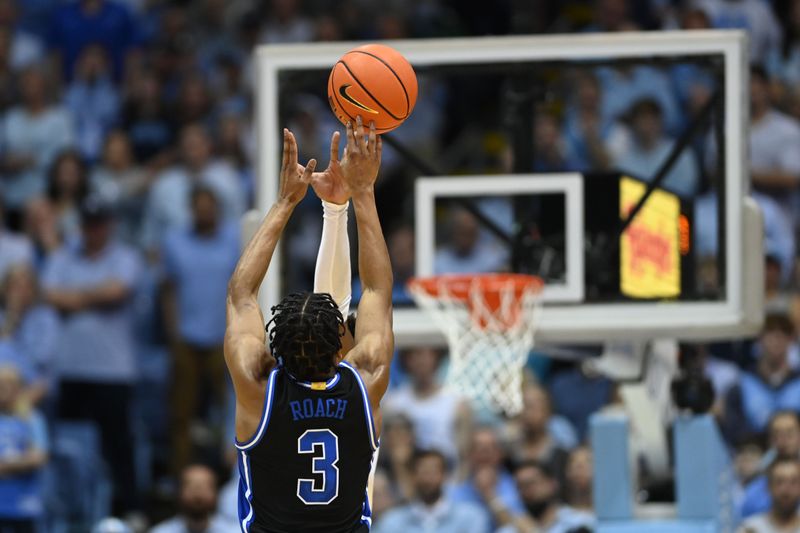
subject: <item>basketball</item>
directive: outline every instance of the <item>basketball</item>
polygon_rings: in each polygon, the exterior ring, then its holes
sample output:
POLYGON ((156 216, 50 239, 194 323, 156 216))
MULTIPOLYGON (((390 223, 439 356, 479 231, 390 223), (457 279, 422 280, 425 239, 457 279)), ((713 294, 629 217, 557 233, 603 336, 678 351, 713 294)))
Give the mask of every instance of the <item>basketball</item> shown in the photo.
POLYGON ((328 90, 328 98, 332 111, 342 123, 354 122, 360 114, 366 127, 374 121, 377 133, 385 133, 396 128, 406 120, 415 106, 418 88, 415 72, 404 56, 391 47, 378 44, 370 44, 355 48, 342 56, 334 66, 329 77, 328 90))

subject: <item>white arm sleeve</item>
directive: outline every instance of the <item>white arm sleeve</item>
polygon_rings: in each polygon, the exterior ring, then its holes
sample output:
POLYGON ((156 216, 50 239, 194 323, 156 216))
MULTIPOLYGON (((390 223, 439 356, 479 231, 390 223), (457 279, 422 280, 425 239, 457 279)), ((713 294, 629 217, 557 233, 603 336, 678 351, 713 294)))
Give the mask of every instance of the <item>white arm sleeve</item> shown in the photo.
POLYGON ((349 240, 347 228, 349 200, 346 204, 339 205, 323 201, 323 227, 321 241, 316 263, 314 285, 314 292, 325 292, 330 293, 345 319, 348 315, 351 298, 351 264, 349 240))

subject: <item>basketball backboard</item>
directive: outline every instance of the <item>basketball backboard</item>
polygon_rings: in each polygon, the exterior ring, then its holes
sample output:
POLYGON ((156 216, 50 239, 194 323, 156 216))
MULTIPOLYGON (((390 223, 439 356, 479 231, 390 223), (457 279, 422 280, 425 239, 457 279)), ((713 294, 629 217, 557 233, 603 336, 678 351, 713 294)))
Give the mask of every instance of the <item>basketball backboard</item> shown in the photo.
MULTIPOLYGON (((382 215, 388 233, 395 220, 414 220, 416 275, 435 273, 436 250, 446 247, 449 205, 492 199, 511 207, 506 221, 511 243, 536 235, 521 261, 508 259, 500 268, 540 274, 548 260, 547 289, 538 337, 550 342, 590 342, 636 338, 726 339, 754 334, 762 320, 763 288, 762 228, 758 208, 747 196, 749 188, 746 131, 748 120, 747 37, 739 31, 691 31, 400 41, 388 43, 407 56, 420 77, 420 100, 414 115, 385 142, 382 215), (688 147, 678 154, 661 187, 647 190, 664 158, 621 169, 619 159, 554 173, 533 156, 554 128, 569 129, 570 113, 584 95, 574 94, 584 78, 595 80, 610 108, 655 99, 664 127, 668 153, 685 135, 688 147), (690 153, 696 169, 693 186, 684 188, 668 174, 685 162, 683 153, 690 153), (681 86, 689 77, 707 91, 701 98, 681 86), (628 226, 627 220, 646 192, 648 197, 628 226), (553 124, 539 124, 539 116, 558 117, 553 124), (637 92, 636 82, 651 88, 637 92), (428 141, 428 132, 435 131, 435 142, 428 141), (471 108, 469 117, 457 111, 471 108)), ((339 56, 359 43, 263 46, 257 50, 259 174, 258 208, 265 213, 277 195, 281 128, 290 123, 297 131, 302 158, 317 157, 324 164, 331 130, 339 126, 324 102, 327 74, 339 56)), ((318 240, 318 208, 310 201, 290 227, 267 278, 262 306, 274 305, 286 290, 311 286, 310 267, 318 240)), ((398 304, 394 314, 398 345, 443 343, 443 337, 421 310, 398 304)), ((603 143, 621 145, 633 142, 611 127, 601 135, 603 143)), ((630 130, 633 111, 625 109, 608 122, 630 130)), ((509 248, 508 256, 519 258, 520 248, 509 248)))

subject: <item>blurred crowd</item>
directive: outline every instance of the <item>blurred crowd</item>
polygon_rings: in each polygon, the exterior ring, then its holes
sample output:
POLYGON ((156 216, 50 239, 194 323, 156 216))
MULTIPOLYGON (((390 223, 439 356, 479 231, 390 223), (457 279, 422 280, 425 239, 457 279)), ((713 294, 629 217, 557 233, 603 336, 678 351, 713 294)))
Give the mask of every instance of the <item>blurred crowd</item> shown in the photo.
MULTIPOLYGON (((715 389, 714 411, 735 457, 740 514, 759 533, 797 525, 800 500, 800 288, 795 243, 800 220, 800 0, 624 0, 524 1, 406 0, 0 0, 0 532, 53 531, 237 532, 231 392, 221 352, 226 284, 240 252, 240 216, 255 203, 254 45, 268 43, 672 29, 743 28, 750 33, 750 175, 755 196, 765 215, 767 320, 759 339, 697 347, 685 365, 709 377, 715 389)), ((440 383, 448 354, 429 347, 399 352, 391 390, 387 395, 373 506, 376 532, 583 532, 592 530, 592 454, 587 446, 588 416, 619 400, 615 384, 587 366, 532 357, 523 393, 525 410, 517 419, 504 420, 476 411, 440 383)), ((668 67, 642 66, 583 69, 568 77, 562 101, 535 107, 533 165, 539 172, 624 170, 646 180, 669 153, 678 134, 710 98, 715 83, 704 69, 681 64, 668 67)), ((418 109, 396 136, 423 157, 443 153, 447 167, 468 173, 507 172, 513 161, 497 110, 474 105, 489 90, 480 84, 465 87, 422 77, 418 109)), ((415 269, 410 179, 419 174, 397 153, 387 148, 378 198, 396 278, 396 304, 411 302, 403 286, 415 269)), ((717 255, 714 136, 699 136, 677 161, 662 186, 695 203, 699 260, 717 255)), ((486 242, 469 212, 452 211, 435 261, 439 272, 493 271, 507 267, 508 254, 486 242)), ((302 159, 327 153, 327 138, 337 125, 325 102, 324 84, 314 93, 297 93, 281 111, 282 121, 296 132, 302 159)), ((288 288, 310 288, 321 224, 319 203, 309 196, 291 224, 284 249, 293 268, 285 273, 288 288)))

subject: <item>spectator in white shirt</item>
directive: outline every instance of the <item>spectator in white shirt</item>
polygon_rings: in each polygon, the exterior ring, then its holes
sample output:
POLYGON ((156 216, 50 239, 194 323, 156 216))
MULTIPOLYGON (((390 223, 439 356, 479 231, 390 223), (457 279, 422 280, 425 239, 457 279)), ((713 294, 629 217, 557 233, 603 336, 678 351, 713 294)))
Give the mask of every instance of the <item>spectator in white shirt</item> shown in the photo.
POLYGON ((409 376, 409 382, 389 392, 386 397, 385 406, 387 413, 403 413, 413 422, 418 447, 424 449, 439 449, 452 463, 458 459, 459 445, 467 439, 470 414, 468 406, 457 394, 444 388, 436 377, 444 354, 430 347, 418 347, 402 352, 400 361, 409 376))
POLYGON ((750 89, 751 122, 750 127, 750 158, 752 183, 757 189, 771 196, 786 207, 791 193, 796 190, 800 179, 800 149, 796 149, 800 144, 800 124, 797 120, 774 109, 770 100, 768 77, 762 68, 751 68, 750 89))

